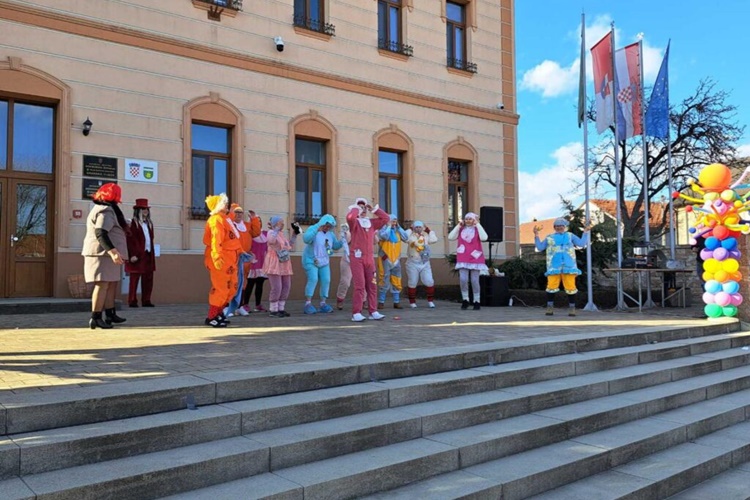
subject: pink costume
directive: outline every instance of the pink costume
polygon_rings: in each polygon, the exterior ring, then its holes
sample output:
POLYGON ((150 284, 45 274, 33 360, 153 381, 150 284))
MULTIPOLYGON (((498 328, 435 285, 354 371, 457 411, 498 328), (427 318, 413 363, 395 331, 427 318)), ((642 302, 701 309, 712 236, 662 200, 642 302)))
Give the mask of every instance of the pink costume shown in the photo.
POLYGON ((354 286, 352 301, 352 310, 353 314, 361 313, 366 292, 368 300, 368 309, 371 314, 377 311, 377 293, 376 270, 374 258, 373 242, 376 232, 390 221, 390 216, 377 206, 372 210, 377 219, 371 219, 365 216, 360 217, 361 211, 359 205, 351 205, 346 218, 351 232, 350 253, 350 264, 354 286))

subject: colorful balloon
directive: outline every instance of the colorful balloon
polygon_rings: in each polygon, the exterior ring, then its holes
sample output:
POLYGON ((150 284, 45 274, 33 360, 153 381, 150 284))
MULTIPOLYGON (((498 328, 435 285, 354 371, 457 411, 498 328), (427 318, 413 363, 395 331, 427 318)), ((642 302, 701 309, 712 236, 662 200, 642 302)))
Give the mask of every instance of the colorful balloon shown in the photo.
POLYGON ((726 166, 719 163, 715 163, 705 166, 700 172, 698 176, 698 183, 707 191, 711 191, 718 196, 717 191, 722 191, 727 188, 728 188, 731 183, 731 170, 726 166))
POLYGON ((722 284, 722 290, 727 293, 732 294, 739 292, 740 286, 738 282, 734 281, 728 281, 722 284))
POLYGON ((712 280, 706 280, 704 288, 706 292, 711 294, 715 294, 723 290, 722 284, 719 281, 711 279, 712 280))
POLYGON ((716 318, 720 317, 723 313, 722 307, 716 304, 708 304, 704 306, 704 312, 707 316, 712 318, 716 318))
POLYGON ((731 295, 723 291, 716 294, 715 294, 714 298, 714 302, 722 307, 727 306, 731 304, 731 295))
POLYGON ((737 239, 734 237, 729 237, 721 241, 721 246, 727 250, 729 251, 734 250, 736 249, 737 245, 737 239))
POLYGON ((705 247, 706 249, 713 250, 721 246, 721 242, 720 241, 717 237, 711 236, 712 237, 705 238, 705 247))
POLYGON ((714 279, 722 283, 728 281, 730 278, 730 274, 723 270, 719 270, 714 273, 714 279))
POLYGON ((731 317, 732 317, 736 316, 738 311, 737 307, 733 305, 729 305, 722 308, 722 312, 724 316, 731 317))
POLYGON ((703 269, 708 272, 714 273, 719 270, 722 269, 722 264, 718 261, 712 258, 708 259, 703 262, 703 269))
POLYGON ((702 296, 704 304, 714 304, 715 302, 715 295, 712 293, 708 292, 704 292, 702 296))
POLYGON ((724 247, 720 247, 711 252, 713 253, 712 257, 717 260, 722 261, 726 259, 729 255, 729 251, 723 248, 724 247))
POLYGON ((741 305, 743 302, 743 296, 739 293, 735 293, 731 295, 731 301, 732 305, 737 306, 741 305))
POLYGON ((732 273, 739 270, 739 263, 736 259, 730 258, 725 260, 720 263, 721 269, 728 273, 732 273))
MULTIPOLYGON (((713 230, 713 236, 719 240, 723 240, 729 236, 729 232, 728 228, 722 225, 717 225, 713 230)), ((719 214, 722 215, 726 214, 727 206, 723 205, 721 210, 719 210, 719 214)))

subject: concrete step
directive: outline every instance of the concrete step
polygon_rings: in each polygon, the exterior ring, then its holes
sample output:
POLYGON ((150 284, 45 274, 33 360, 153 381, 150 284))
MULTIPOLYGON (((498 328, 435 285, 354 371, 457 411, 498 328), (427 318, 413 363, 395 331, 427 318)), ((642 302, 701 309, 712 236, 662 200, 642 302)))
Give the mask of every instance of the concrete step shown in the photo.
MULTIPOLYGON (((521 499, 547 492, 547 496, 538 496, 546 500, 561 499, 600 498, 590 493, 592 485, 576 489, 574 485, 597 484, 605 493, 612 492, 607 487, 608 481, 594 479, 597 475, 614 473, 607 469, 637 476, 632 482, 633 487, 643 488, 646 483, 643 478, 650 473, 648 466, 665 463, 660 454, 667 454, 681 446, 692 445, 689 440, 707 447, 721 448, 721 453, 693 453, 694 464, 689 467, 699 481, 707 477, 704 469, 716 473, 723 469, 716 469, 718 463, 725 469, 732 466, 732 460, 726 461, 734 453, 744 458, 750 451, 750 424, 746 420, 750 403, 747 393, 735 395, 730 395, 716 401, 706 401, 631 422, 546 445, 531 442, 532 449, 518 453, 511 448, 507 457, 471 465, 471 461, 464 463, 464 450, 455 439, 459 433, 453 433, 454 441, 446 440, 446 434, 428 437, 458 448, 461 470, 489 482, 475 480, 470 498, 492 495, 499 489, 504 500, 521 499), (643 464, 640 475, 627 471, 629 466, 639 463, 639 458, 643 464), (732 445, 730 437, 744 434, 744 438, 732 445)), ((379 498, 427 498, 429 491, 450 489, 451 477, 437 476, 429 482, 414 483, 392 491, 383 492, 379 498)), ((684 484, 684 479, 667 480, 667 473, 662 484, 649 487, 647 498, 666 498, 663 494, 654 495, 654 491, 675 491, 676 485, 684 484)), ((520 419, 510 423, 518 432, 509 431, 510 442, 522 443, 536 422, 528 422, 524 429, 520 419)), ((472 433, 481 436, 474 440, 495 439, 486 433, 486 427, 478 426, 462 430, 466 441, 472 433)), ((688 472, 670 469, 674 476, 690 476, 688 472)), ((616 495, 601 498, 621 498, 619 489, 616 495)))
MULTIPOLYGON (((37 496, 30 498, 91 500, 118 499, 151 499, 185 491, 193 490, 262 473, 268 471, 269 451, 266 446, 243 437, 226 439, 110 461, 24 476, 23 483, 37 496)), ((0 482, 0 493, 7 487, 17 487, 17 478, 0 482)))
POLYGON ((621 498, 647 499, 658 498, 711 498, 747 498, 750 490, 741 491, 737 482, 720 484, 719 475, 727 474, 726 478, 734 478, 741 485, 746 474, 736 474, 739 466, 748 471, 746 460, 750 455, 750 422, 743 422, 668 449, 641 458, 600 473, 533 497, 536 500, 610 499, 621 498), (718 495, 694 496, 703 492, 709 493, 716 491, 718 495), (732 494, 734 489, 735 496, 721 496, 721 490, 732 494))
POLYGON ((750 462, 746 462, 710 478, 699 484, 681 492, 669 497, 669 500, 703 500, 710 499, 733 500, 747 500, 750 495, 750 462))
POLYGON ((219 406, 205 406, 196 411, 184 410, 98 423, 12 435, 5 440, 0 440, 0 479, 39 473, 192 445, 241 435, 241 415, 235 411, 219 406))
MULTIPOLYGON (((219 372, 194 376, 174 376, 142 381, 48 391, 43 394, 3 394, 0 406, 0 434, 11 434, 126 418, 183 409, 189 406, 231 402, 361 383, 448 372, 554 356, 580 354, 603 350, 680 341, 695 345, 694 349, 706 349, 700 338, 724 335, 713 340, 734 343, 747 342, 747 334, 739 334, 732 338, 725 335, 740 330, 738 321, 687 328, 654 328, 615 335, 596 333, 572 339, 568 336, 552 337, 530 341, 507 341, 476 345, 342 358, 335 361, 310 362, 240 371, 219 372)), ((579 372, 595 370, 595 363, 609 364, 606 359, 598 360, 591 356, 567 366, 579 372)), ((644 361, 650 356, 659 356, 660 346, 656 346, 651 354, 643 354, 644 361)), ((527 374, 514 371, 516 379, 523 379, 527 374)), ((504 384, 516 384, 509 373, 504 384)), ((633 363, 638 358, 631 352, 629 358, 633 363)), ((559 359, 549 363, 556 365, 567 360, 559 359)), ((550 368, 546 376, 558 376, 550 368)))

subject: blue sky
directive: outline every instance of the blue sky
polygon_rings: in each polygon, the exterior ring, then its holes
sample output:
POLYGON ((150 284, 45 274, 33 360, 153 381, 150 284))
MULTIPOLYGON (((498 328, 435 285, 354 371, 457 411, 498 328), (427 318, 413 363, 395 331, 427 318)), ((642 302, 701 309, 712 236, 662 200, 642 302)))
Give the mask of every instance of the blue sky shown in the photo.
MULTIPOLYGON (((669 69, 670 75, 670 104, 677 103, 694 92, 700 80, 709 76, 716 82, 716 89, 732 92, 727 102, 739 107, 736 120, 740 125, 750 125, 750 65, 745 54, 750 46, 750 30, 747 25, 750 14, 750 0, 722 0, 712 3, 695 0, 668 2, 653 0, 606 1, 596 0, 516 0, 516 37, 518 112, 521 116, 518 133, 519 163, 520 222, 560 216, 559 194, 576 202, 584 200, 573 193, 574 186, 583 180, 582 171, 577 168, 583 153, 583 131, 577 127, 576 113, 580 48, 580 22, 582 10, 586 15, 586 38, 588 66, 588 97, 592 96, 592 75, 589 48, 605 35, 614 20, 617 49, 643 37, 645 80, 648 98, 668 42, 671 38, 669 69)), ((750 156, 750 131, 738 143, 741 154, 750 156)), ((589 123, 589 147, 599 141, 594 124, 589 123)))

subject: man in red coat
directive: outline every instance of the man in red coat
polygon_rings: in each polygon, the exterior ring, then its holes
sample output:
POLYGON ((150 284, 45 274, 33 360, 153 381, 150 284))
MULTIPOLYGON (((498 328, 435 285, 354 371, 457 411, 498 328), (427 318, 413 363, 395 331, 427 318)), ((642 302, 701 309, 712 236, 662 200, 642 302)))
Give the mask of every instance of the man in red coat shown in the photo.
POLYGON ((151 300, 151 295, 153 287, 153 276, 155 269, 154 238, 154 230, 150 215, 150 209, 147 199, 136 199, 133 216, 130 226, 130 230, 127 241, 129 259, 126 263, 125 268, 130 277, 128 302, 130 307, 138 307, 137 296, 137 289, 139 281, 141 281, 141 295, 143 307, 155 307, 151 300))

